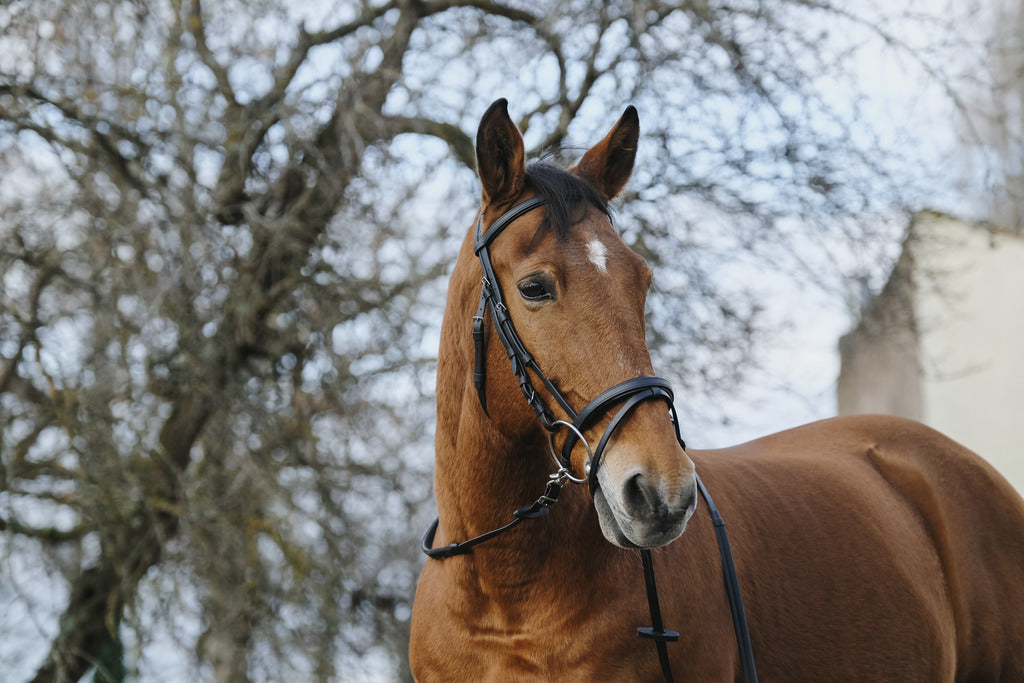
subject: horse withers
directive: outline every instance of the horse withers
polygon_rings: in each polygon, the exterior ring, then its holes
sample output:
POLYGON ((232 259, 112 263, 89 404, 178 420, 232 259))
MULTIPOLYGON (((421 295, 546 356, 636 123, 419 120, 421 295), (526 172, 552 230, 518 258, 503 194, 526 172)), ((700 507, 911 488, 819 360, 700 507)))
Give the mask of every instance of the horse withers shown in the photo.
POLYGON ((644 304, 651 271, 615 234, 607 204, 622 190, 632 170, 640 128, 636 111, 630 107, 605 138, 568 171, 543 162, 526 166, 521 136, 501 99, 486 111, 477 134, 477 158, 483 193, 477 224, 469 230, 450 282, 438 361, 435 494, 440 518, 427 537, 437 559, 428 559, 418 585, 412 620, 410 662, 416 680, 656 681, 665 676, 654 647, 637 638, 635 627, 650 623, 641 564, 643 549, 653 548, 664 622, 680 635, 666 650, 678 680, 729 681, 743 676, 715 535, 707 510, 697 506, 696 472, 726 518, 759 674, 764 681, 1024 681, 1024 500, 984 460, 928 427, 894 417, 866 416, 826 420, 723 450, 701 451, 681 447, 667 384, 655 378, 644 336, 644 304))

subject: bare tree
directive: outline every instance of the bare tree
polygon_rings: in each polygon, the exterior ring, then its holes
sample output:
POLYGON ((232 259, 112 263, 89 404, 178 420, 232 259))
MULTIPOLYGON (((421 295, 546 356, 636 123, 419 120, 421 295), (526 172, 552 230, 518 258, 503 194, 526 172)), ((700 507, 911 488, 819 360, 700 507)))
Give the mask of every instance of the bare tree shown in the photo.
POLYGON ((27 617, 5 626, 47 646, 6 652, 8 668, 38 681, 124 679, 153 667, 151 644, 192 655, 180 665, 189 674, 213 680, 332 679, 381 659, 401 671, 421 520, 429 515, 432 361, 447 269, 476 202, 472 132, 481 111, 497 96, 509 96, 534 154, 571 155, 631 102, 639 106, 645 131, 638 171, 617 219, 628 240, 660 270, 650 318, 661 371, 690 390, 680 398, 684 413, 740 381, 762 327, 757 283, 733 284, 734 260, 796 271, 853 243, 869 265, 885 247, 872 219, 891 207, 908 178, 859 114, 862 104, 845 78, 848 52, 891 44, 876 18, 819 2, 486 2, 479 0, 402 0, 307 4, 280 1, 12 1, 0 9, 0 423, 1 598, 27 617))
POLYGON ((966 153, 967 183, 979 196, 975 203, 982 216, 1001 228, 1024 233, 1024 114, 1024 4, 1017 0, 1003 0, 986 7, 982 15, 986 20, 985 63, 977 85, 972 90, 961 129, 966 153))

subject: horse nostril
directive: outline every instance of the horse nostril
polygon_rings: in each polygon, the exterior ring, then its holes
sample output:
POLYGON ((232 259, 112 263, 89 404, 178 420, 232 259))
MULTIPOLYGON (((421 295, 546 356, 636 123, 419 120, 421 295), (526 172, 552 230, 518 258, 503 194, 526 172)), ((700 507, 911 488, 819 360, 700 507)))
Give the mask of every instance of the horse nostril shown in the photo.
POLYGON ((623 486, 622 497, 625 506, 636 515, 641 516, 652 515, 665 505, 657 491, 647 480, 643 472, 638 472, 627 479, 623 486))
POLYGON ((623 507, 632 517, 670 522, 688 518, 695 510, 697 492, 695 480, 691 480, 667 498, 662 488, 658 486, 657 480, 652 480, 641 470, 630 475, 623 484, 621 492, 623 507))

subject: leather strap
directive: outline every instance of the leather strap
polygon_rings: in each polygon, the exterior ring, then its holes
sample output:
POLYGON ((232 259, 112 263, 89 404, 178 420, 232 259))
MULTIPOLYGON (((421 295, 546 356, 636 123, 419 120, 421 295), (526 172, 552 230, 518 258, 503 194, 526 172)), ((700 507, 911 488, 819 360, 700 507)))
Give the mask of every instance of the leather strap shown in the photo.
MULTIPOLYGON (((723 567, 723 576, 731 611, 745 683, 757 683, 758 679, 748 625, 734 562, 723 519, 699 475, 695 475, 698 490, 708 506, 714 527, 723 567)), ((658 595, 653 569, 653 562, 649 550, 643 548, 641 552, 648 600, 653 627, 637 629, 639 637, 655 640, 663 674, 667 683, 673 682, 666 644, 678 639, 678 633, 663 628, 658 595)))
POLYGON ((666 683, 674 683, 669 660, 666 643, 678 641, 679 636, 677 632, 664 629, 663 626, 653 567, 653 563, 649 549, 642 549, 640 553, 643 567, 647 596, 652 623, 652 627, 641 627, 637 629, 638 635, 643 638, 654 640, 656 645, 659 661, 666 683))
POLYGON ((486 354, 485 335, 484 331, 487 299, 482 292, 476 315, 473 317, 472 336, 474 343, 474 363, 473 382, 478 394, 478 398, 485 414, 489 415, 486 402, 485 380, 486 374, 486 354))
POLYGON ((597 475, 603 453, 612 435, 621 423, 637 406, 640 402, 653 398, 662 398, 668 401, 671 407, 672 403, 671 393, 667 393, 656 388, 647 387, 633 393, 621 407, 604 432, 595 450, 588 474, 589 480, 589 487, 592 494, 596 491, 597 475))
POLYGON ((678 422, 675 418, 673 405, 674 397, 669 383, 661 377, 643 376, 628 379, 605 390, 583 408, 574 420, 574 430, 570 430, 561 450, 562 463, 570 463, 572 451, 579 439, 579 435, 591 426, 613 406, 625 400, 627 404, 623 406, 604 432, 590 464, 590 489, 593 494, 596 477, 596 473, 604 448, 610 437, 621 421, 640 401, 653 398, 662 398, 668 403, 677 439, 685 450, 685 445, 679 435, 678 422))
POLYGON ((662 378, 651 376, 641 376, 628 379, 611 387, 600 394, 581 410, 576 421, 576 425, 581 431, 590 427, 592 421, 596 419, 607 406, 618 402, 642 389, 656 387, 664 390, 671 399, 673 394, 669 383, 662 378))
POLYGON ((548 482, 543 494, 532 504, 518 509, 513 512, 514 519, 505 525, 487 532, 463 542, 454 542, 445 547, 433 548, 434 541, 440 518, 436 518, 428 528, 421 541, 421 549, 430 559, 443 559, 454 556, 469 553, 473 547, 510 530, 525 520, 539 518, 548 514, 550 506, 556 503, 565 480, 553 479, 548 482))
POLYGON ((577 415, 566 398, 543 373, 519 337, 510 316, 492 265, 488 248, 491 241, 516 219, 546 202, 541 196, 535 196, 516 205, 497 219, 485 233, 482 228, 482 214, 478 219, 476 227, 475 249, 483 273, 480 304, 474 320, 474 335, 475 355, 473 379, 481 405, 486 413, 486 355, 483 323, 485 306, 490 309, 495 330, 510 360, 513 372, 519 380, 521 391, 546 429, 551 430, 555 419, 554 415, 534 386, 530 377, 531 372, 539 379, 547 391, 572 420, 577 415))
POLYGON ((709 494, 701 478, 697 475, 696 480, 698 489, 708 506, 715 530, 723 568, 723 576, 730 605, 736 638, 740 653, 743 672, 746 683, 757 683, 758 679, 748 625, 735 566, 724 521, 709 494))
POLYGON ((482 225, 483 217, 481 213, 477 223, 474 250, 478 254, 491 243, 496 236, 513 222, 530 211, 544 204, 545 200, 542 196, 538 195, 525 200, 514 206, 496 220, 486 231, 482 233, 482 225))

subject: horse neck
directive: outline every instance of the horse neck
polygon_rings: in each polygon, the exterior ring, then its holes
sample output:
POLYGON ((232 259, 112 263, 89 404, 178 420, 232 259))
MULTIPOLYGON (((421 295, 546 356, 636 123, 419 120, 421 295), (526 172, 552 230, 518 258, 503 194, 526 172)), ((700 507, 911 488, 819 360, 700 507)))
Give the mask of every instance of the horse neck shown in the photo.
MULTIPOLYGON (((480 405, 472 380, 474 350, 469 328, 479 299, 480 272, 470 246, 465 244, 451 279, 438 359, 435 492, 441 525, 434 545, 463 541, 509 523, 513 518, 513 511, 532 503, 544 493, 549 474, 557 469, 548 451, 544 430, 523 397, 499 342, 489 329, 487 383, 490 412, 495 415, 519 414, 527 429, 513 434, 504 433, 480 405)), ((608 545, 601 535, 586 487, 567 484, 547 517, 522 522, 517 528, 474 548, 469 560, 481 575, 490 574, 494 581, 522 583, 524 573, 538 572, 556 559, 546 551, 570 543, 575 547, 590 543, 603 547, 608 545)), ((572 553, 576 559, 596 553, 572 553)))

